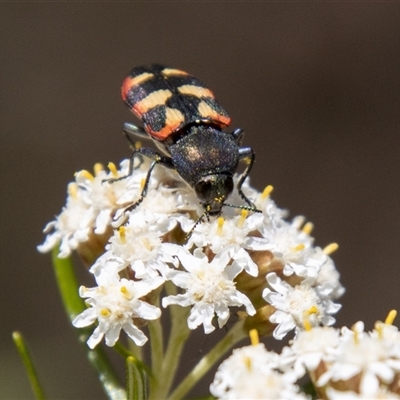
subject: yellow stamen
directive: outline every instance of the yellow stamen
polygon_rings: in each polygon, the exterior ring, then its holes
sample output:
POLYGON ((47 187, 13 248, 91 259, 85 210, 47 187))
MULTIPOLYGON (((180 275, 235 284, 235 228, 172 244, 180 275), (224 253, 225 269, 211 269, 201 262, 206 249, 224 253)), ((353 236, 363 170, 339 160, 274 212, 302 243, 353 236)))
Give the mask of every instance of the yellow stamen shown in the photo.
POLYGON ((272 185, 267 185, 269 186, 266 186, 262 193, 261 197, 262 199, 266 199, 271 193, 273 190, 274 189, 272 185))
POLYGON ((96 163, 94 166, 94 172, 97 177, 104 169, 104 166, 100 163, 96 163))
POLYGON ((383 339, 383 329, 384 325, 381 321, 377 321, 374 325, 376 332, 378 333, 379 339, 383 339))
POLYGON ((112 174, 114 178, 118 178, 118 172, 116 167, 114 163, 113 162, 109 162, 108 164, 108 168, 112 174))
POLYGON ((296 252, 303 250, 305 247, 305 245, 303 244, 298 244, 297 246, 293 248, 293 251, 296 252))
POLYGON ((307 234, 308 234, 309 236, 312 231, 314 227, 313 223, 311 222, 307 222, 302 229, 302 233, 303 232, 307 234))
POLYGON ((318 308, 314 305, 310 307, 305 313, 305 315, 310 315, 319 313, 318 312, 318 308))
POLYGON ((131 300, 133 297, 131 293, 129 291, 125 286, 122 286, 120 289, 121 292, 124 296, 126 298, 129 300, 131 300))
POLYGON ((141 242, 142 242, 142 243, 147 250, 152 250, 152 248, 150 240, 148 238, 144 237, 141 242))
POLYGON ((250 357, 245 357, 244 359, 244 363, 248 370, 251 370, 252 368, 252 361, 250 357))
POLYGON ((354 335, 354 342, 357 344, 359 344, 360 339, 359 337, 359 333, 357 329, 356 328, 356 324, 354 324, 351 329, 353 331, 354 335))
POLYGON ((243 226, 248 215, 248 210, 243 210, 245 209, 241 210, 241 216, 237 223, 237 227, 239 228, 243 227, 243 226))
POLYGON ((223 227, 224 223, 224 219, 223 217, 219 217, 217 221, 217 235, 220 236, 222 235, 223 227))
POLYGON ((249 331, 249 335, 251 342, 252 345, 254 346, 259 344, 259 338, 258 331, 255 329, 253 329, 249 331))
POLYGON ((121 226, 118 230, 120 237, 121 242, 122 244, 126 244, 126 228, 125 226, 121 226))
POLYGON ((110 310, 109 310, 105 308, 101 310, 100 313, 101 316, 106 317, 110 316, 111 313, 110 310))
POLYGON ((336 243, 331 243, 323 249, 323 253, 327 255, 329 255, 336 251, 338 248, 340 246, 336 243))
POLYGON ((80 175, 81 175, 85 178, 91 181, 95 180, 94 179, 94 176, 89 172, 87 170, 83 170, 78 173, 80 175))
POLYGON ((385 320, 385 324, 393 325, 394 319, 395 319, 397 315, 397 311, 395 310, 391 310, 388 314, 385 320))
POLYGON ((310 331, 312 330, 312 326, 309 320, 307 319, 305 319, 303 323, 304 328, 306 331, 310 331))
POLYGON ((68 184, 68 192, 69 196, 75 199, 77 198, 78 189, 78 185, 74 182, 72 182, 68 184))

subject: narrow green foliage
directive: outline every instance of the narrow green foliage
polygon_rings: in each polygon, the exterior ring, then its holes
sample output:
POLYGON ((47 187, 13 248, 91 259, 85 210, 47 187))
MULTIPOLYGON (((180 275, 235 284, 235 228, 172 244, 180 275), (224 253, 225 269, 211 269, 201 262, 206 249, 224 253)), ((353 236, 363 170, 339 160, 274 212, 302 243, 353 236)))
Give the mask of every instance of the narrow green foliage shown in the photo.
POLYGON ((13 340, 22 360, 26 370, 31 386, 32 390, 34 393, 36 399, 40 400, 44 400, 45 398, 44 392, 42 387, 39 381, 37 373, 27 346, 26 342, 24 338, 20 332, 15 331, 12 335, 13 340))
POLYGON ((231 349, 233 346, 246 337, 246 333, 243 328, 243 321, 238 321, 232 328, 198 363, 180 383, 174 391, 168 398, 168 400, 172 400, 183 399, 184 397, 193 387, 227 351, 231 349))
POLYGON ((126 384, 127 400, 146 400, 146 387, 145 376, 143 370, 138 367, 135 358, 130 356, 126 360, 126 384))
MULTIPOLYGON (((62 259, 57 257, 58 249, 54 249, 52 254, 53 266, 57 283, 66 312, 71 321, 78 315, 86 309, 84 301, 79 297, 77 280, 75 274, 73 264, 71 258, 62 259)), ((82 328, 77 330, 79 341, 83 344, 86 351, 88 360, 97 373, 104 390, 110 400, 120 400, 126 398, 125 390, 121 386, 109 360, 101 346, 98 346, 92 350, 85 344, 92 332, 92 328, 82 328)))
POLYGON ((130 356, 132 362, 134 362, 136 366, 139 370, 143 370, 144 373, 151 377, 152 376, 152 372, 148 365, 144 362, 131 353, 129 349, 128 349, 123 345, 122 345, 121 341, 117 341, 113 348, 115 351, 125 359, 129 358, 130 356))

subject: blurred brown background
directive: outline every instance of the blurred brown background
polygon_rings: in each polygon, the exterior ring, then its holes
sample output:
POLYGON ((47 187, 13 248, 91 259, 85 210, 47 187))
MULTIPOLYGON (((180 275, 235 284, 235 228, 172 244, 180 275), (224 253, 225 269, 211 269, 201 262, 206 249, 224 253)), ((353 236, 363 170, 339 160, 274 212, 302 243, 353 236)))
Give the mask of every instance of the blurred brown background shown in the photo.
MULTIPOLYGON (((0 73, 1 248, 0 399, 32 399, 28 383, 11 341, 11 330, 22 330, 30 344, 50 399, 104 399, 63 312, 55 286, 49 256, 37 254, 35 246, 44 240, 41 230, 63 206, 67 184, 78 169, 91 169, 95 162, 119 161, 129 155, 128 147, 120 132, 124 121, 137 122, 121 102, 119 92, 122 79, 131 67, 145 63, 160 62, 191 72, 209 85, 233 118, 232 128, 241 126, 247 133, 244 144, 253 146, 258 154, 251 182, 261 190, 268 184, 275 185, 274 198, 280 206, 291 210, 291 217, 302 214, 315 224, 316 244, 322 247, 334 241, 341 245, 333 256, 347 291, 337 318, 338 325, 350 325, 361 318, 370 330, 375 319, 383 319, 391 308, 399 308, 400 240, 400 3, 241 3, 215 2, 65 3, 3 3, 0 7, 0 73)), ((206 344, 202 337, 197 344, 200 352, 206 344)))

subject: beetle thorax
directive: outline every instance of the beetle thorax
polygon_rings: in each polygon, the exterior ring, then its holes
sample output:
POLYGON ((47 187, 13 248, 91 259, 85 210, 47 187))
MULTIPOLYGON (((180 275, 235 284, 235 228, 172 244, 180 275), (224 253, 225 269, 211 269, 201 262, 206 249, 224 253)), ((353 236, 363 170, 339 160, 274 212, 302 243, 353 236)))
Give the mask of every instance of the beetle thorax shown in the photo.
POLYGON ((182 137, 174 144, 169 147, 172 161, 176 170, 184 180, 193 187, 206 177, 220 174, 232 176, 236 170, 239 160, 239 148, 231 134, 226 133, 209 126, 202 125, 191 127, 190 132, 182 137))

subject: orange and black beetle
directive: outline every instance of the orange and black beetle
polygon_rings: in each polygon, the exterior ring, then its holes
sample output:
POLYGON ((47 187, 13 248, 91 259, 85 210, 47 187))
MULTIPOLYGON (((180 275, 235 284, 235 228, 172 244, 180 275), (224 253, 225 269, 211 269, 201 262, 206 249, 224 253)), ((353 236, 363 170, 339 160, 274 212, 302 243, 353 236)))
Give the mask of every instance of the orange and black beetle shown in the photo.
POLYGON ((255 159, 255 154, 251 147, 240 147, 244 131, 238 128, 229 134, 221 130, 229 125, 230 117, 215 99, 212 91, 196 78, 183 71, 157 64, 152 64, 133 68, 123 82, 122 89, 122 98, 130 109, 143 123, 143 128, 127 123, 123 126, 126 134, 133 134, 142 138, 151 138, 160 151, 145 147, 135 149, 132 155, 128 176, 133 173, 134 156, 139 154, 153 160, 149 169, 140 198, 128 209, 132 209, 141 203, 146 194, 152 170, 158 164, 175 170, 187 183, 193 187, 204 209, 203 213, 198 222, 205 216, 219 215, 223 206, 229 206, 258 212, 255 206, 243 193, 242 186, 252 167, 255 159), (237 190, 247 205, 236 206, 224 202, 234 189, 233 176, 240 160, 247 160, 247 166, 238 181, 237 190))

